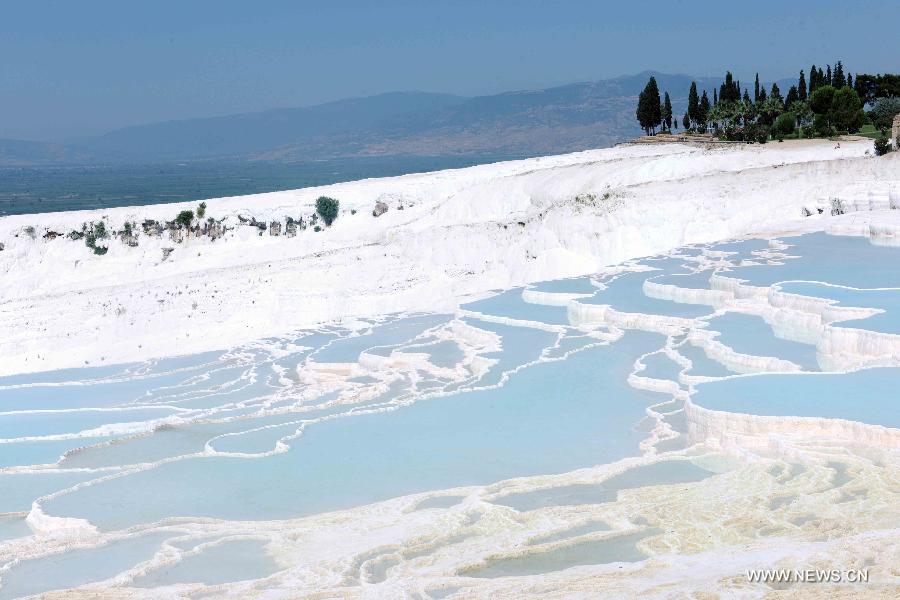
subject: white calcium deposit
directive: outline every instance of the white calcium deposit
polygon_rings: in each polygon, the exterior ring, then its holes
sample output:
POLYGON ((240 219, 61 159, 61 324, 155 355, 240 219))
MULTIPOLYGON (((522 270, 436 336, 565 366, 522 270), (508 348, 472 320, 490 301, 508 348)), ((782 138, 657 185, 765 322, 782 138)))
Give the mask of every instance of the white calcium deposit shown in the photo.
MULTIPOLYGON (((233 521, 210 518, 174 518, 104 533, 86 521, 44 514, 49 495, 36 500, 27 517, 33 535, 0 546, 0 564, 12 572, 18 562, 160 532, 171 535, 152 556, 109 579, 46 595, 61 598, 530 598, 743 598, 896 597, 900 584, 900 438, 896 429, 836 419, 747 415, 710 410, 690 401, 695 385, 710 378, 689 374, 690 360, 678 352, 687 343, 747 378, 762 372, 801 377, 793 361, 736 353, 700 324, 728 311, 760 316, 779 337, 816 344, 816 360, 835 372, 900 363, 900 336, 834 325, 873 313, 715 274, 707 290, 645 280, 642 291, 650 297, 709 305, 711 314, 695 319, 649 315, 581 302, 590 294, 524 289, 521 299, 530 304, 566 307, 569 319, 591 342, 607 343, 636 328, 665 334, 665 346, 639 356, 627 378, 631 386, 668 395, 647 409, 641 455, 572 471, 413 494, 354 508, 283 520, 233 521), (225 542, 258 539, 279 568, 269 577, 226 584, 185 583, 142 588, 141 578, 225 542), (502 503, 506 496, 603 483, 627 471, 663 461, 700 467, 712 473, 704 479, 621 487, 606 501, 551 505, 520 511, 502 503), (871 569, 870 585, 770 585, 747 581, 748 568, 871 569), (574 566, 509 577, 484 576, 492 569, 524 560, 551 561, 562 552, 574 566), (682 368, 676 379, 657 379, 646 365, 659 353, 682 368), (582 548, 619 557, 636 550, 643 559, 616 558, 601 564, 571 559, 582 548), (668 418, 683 420, 685 444, 665 446, 678 436, 668 418)), ((429 339, 457 341, 462 357, 453 367, 434 365, 418 344, 387 352, 361 351, 356 362, 306 361, 294 371, 279 367, 311 394, 344 386, 335 404, 365 402, 389 389, 393 374, 409 372, 458 383, 487 373, 501 337, 458 320, 464 316, 558 333, 563 327, 458 309, 463 300, 522 284, 611 270, 604 267, 683 246, 757 234, 770 238, 820 230, 864 236, 877 245, 897 245, 900 233, 900 154, 871 157, 871 142, 810 142, 704 148, 681 145, 641 145, 331 186, 207 201, 207 214, 231 228, 218 240, 194 236, 180 242, 139 233, 137 247, 109 239, 107 255, 94 255, 81 240, 43 238, 48 231, 64 234, 101 219, 114 231, 128 221, 169 220, 195 203, 0 218, 0 375, 103 364, 221 349, 338 319, 351 329, 355 319, 397 311, 452 311, 457 318, 428 332, 429 339), (320 194, 339 198, 342 211, 332 227, 274 236, 240 221, 285 222, 287 217, 308 219, 320 194), (372 216, 376 201, 388 203, 387 214, 372 216)), ((252 456, 228 451, 228 433, 212 438, 198 455, 252 456)), ((502 387, 515 372, 552 359, 546 353, 505 373, 492 387, 502 387)), ((307 424, 298 425, 266 455, 284 452, 307 424)), ((151 469, 174 457, 127 468, 151 469)), ((102 477, 128 475, 99 468, 102 477)), ((771 257, 786 246, 772 241, 771 257)), ((711 250, 697 261, 718 260, 711 250)))
MULTIPOLYGON (((537 281, 595 272, 602 266, 696 242, 707 242, 829 217, 836 199, 848 208, 883 197, 886 208, 900 187, 900 157, 873 158, 869 141, 835 143, 812 141, 758 146, 739 145, 707 149, 682 145, 628 146, 429 173, 361 181, 282 192, 208 200, 206 214, 229 228, 221 239, 188 236, 183 242, 143 234, 143 220, 171 221, 180 210, 196 209, 198 202, 0 217, 0 375, 106 364, 225 348, 322 322, 408 310, 454 308, 461 296, 537 281), (286 217, 309 219, 320 194, 340 199, 341 211, 334 225, 316 233, 311 226, 292 237, 274 236, 242 223, 239 218, 286 224, 286 217), (137 223, 137 248, 115 238, 100 242, 110 248, 105 255, 94 255, 82 240, 69 240, 65 234, 102 219, 110 231, 121 231, 126 221, 137 223), (376 219, 371 212, 377 201, 386 202, 390 211, 376 219), (48 231, 62 235, 45 240, 48 231)), ((896 228, 884 223, 873 225, 872 234, 889 243, 896 228)))

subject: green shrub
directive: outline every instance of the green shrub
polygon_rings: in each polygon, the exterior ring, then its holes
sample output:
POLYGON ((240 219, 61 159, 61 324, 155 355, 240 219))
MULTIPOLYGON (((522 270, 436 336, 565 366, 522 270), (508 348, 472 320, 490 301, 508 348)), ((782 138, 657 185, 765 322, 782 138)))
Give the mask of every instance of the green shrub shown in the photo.
POLYGON ((204 218, 207 205, 205 202, 201 202, 198 207, 197 212, 197 217, 198 219, 202 219, 204 218))
POLYGON ((877 156, 883 156, 891 151, 890 142, 886 136, 881 136, 874 141, 875 152, 877 156))
POLYGON ((84 235, 85 245, 93 251, 97 255, 103 255, 107 253, 108 249, 107 247, 97 247, 96 242, 101 239, 105 239, 109 237, 104 221, 99 221, 101 222, 92 223, 90 228, 85 231, 84 235))
POLYGON ((337 216, 339 208, 339 201, 335 199, 325 196, 320 196, 316 202, 316 212, 323 220, 326 226, 330 226, 337 216))
POLYGON ((891 128, 895 116, 900 113, 900 98, 894 97, 888 98, 881 98, 877 100, 873 108, 868 115, 871 122, 877 129, 883 130, 887 130, 891 128))
POLYGON ((813 128, 817 136, 822 137, 829 137, 835 134, 835 129, 831 126, 826 116, 818 113, 814 118, 813 128))
POLYGON ((795 113, 787 112, 778 116, 773 127, 775 135, 779 134, 783 136, 793 134, 796 121, 795 113))
POLYGON ((175 223, 181 227, 189 228, 194 218, 194 212, 190 210, 180 211, 175 220, 175 223))
POLYGON ((319 232, 323 230, 322 229, 319 225, 315 225, 314 230, 315 232, 319 232))

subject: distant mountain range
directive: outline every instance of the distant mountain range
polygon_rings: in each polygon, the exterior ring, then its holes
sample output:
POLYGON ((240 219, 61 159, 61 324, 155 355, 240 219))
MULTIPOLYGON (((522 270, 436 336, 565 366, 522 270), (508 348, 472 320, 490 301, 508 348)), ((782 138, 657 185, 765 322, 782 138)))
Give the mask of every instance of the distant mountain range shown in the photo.
POLYGON ((332 102, 308 107, 278 109, 219 117, 171 121, 124 128, 73 143, 47 143, 0 139, 0 166, 22 166, 167 162, 219 159, 238 160, 293 161, 377 156, 516 155, 540 155, 609 146, 642 133, 634 117, 637 97, 651 74, 656 76, 661 92, 669 91, 677 114, 683 113, 691 80, 711 95, 721 79, 645 72, 606 80, 571 84, 552 88, 473 97, 417 92, 396 92, 332 102))

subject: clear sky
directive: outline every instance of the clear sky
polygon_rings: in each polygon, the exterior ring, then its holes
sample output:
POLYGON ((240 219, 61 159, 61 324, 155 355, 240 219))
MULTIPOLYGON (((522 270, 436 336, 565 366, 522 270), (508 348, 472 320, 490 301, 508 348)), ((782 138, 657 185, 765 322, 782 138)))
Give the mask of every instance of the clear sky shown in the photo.
POLYGON ((747 82, 758 69, 767 81, 791 75, 801 68, 842 60, 849 72, 900 70, 900 36, 896 35, 897 0, 870 0, 864 3, 827 0, 730 2, 726 0, 630 0, 618 2, 579 0, 420 0, 172 1, 17 0, 0 3, 0 138, 62 140, 138 123, 303 105, 394 90, 421 90, 473 95, 604 78, 647 70, 717 76, 729 67, 747 82))

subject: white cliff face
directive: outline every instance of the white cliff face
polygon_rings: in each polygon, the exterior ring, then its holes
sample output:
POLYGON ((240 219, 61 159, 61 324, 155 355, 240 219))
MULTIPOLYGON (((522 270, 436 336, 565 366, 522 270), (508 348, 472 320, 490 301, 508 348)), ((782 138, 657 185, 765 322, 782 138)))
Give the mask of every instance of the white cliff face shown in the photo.
POLYGON ((0 218, 0 278, 0 349, 2 374, 111 363, 221 348, 325 321, 405 310, 453 308, 461 296, 525 283, 593 272, 602 266, 696 242, 708 242, 764 228, 823 218, 831 196, 859 194, 866 186, 885 194, 896 187, 897 159, 868 157, 870 142, 843 143, 837 150, 827 141, 704 149, 680 145, 630 146, 417 175, 361 181, 316 188, 207 201, 206 215, 228 228, 221 238, 187 236, 181 241, 142 233, 143 220, 168 221, 191 203, 0 218), (241 218, 263 224, 310 217, 316 197, 325 194, 341 200, 341 214, 332 226, 317 233, 309 225, 292 237, 271 235, 241 222, 241 218), (110 231, 120 231, 126 222, 137 223, 137 248, 110 238, 106 255, 94 255, 82 240, 69 240, 64 234, 102 220, 110 231), (381 200, 391 209, 375 219, 371 209, 381 200), (64 235, 44 240, 47 231, 64 235))

